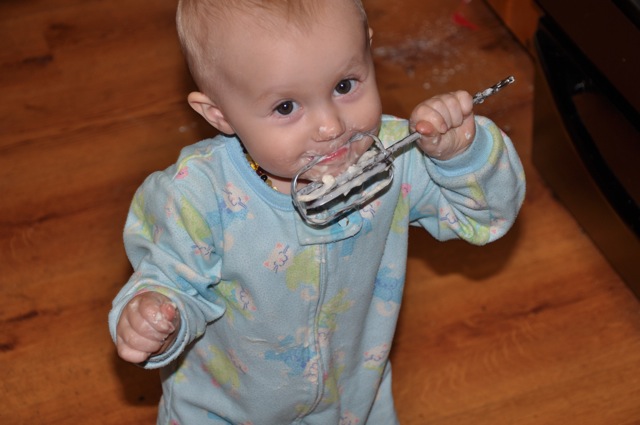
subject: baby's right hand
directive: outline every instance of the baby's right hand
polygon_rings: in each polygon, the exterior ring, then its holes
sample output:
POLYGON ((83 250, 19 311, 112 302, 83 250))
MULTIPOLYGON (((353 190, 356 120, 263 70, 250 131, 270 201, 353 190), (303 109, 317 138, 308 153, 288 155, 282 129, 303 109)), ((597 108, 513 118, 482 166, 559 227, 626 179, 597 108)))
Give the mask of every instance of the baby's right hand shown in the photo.
POLYGON ((180 317, 175 306, 168 297, 156 292, 145 292, 134 297, 125 307, 120 317, 116 330, 117 339, 116 344, 118 353, 121 358, 132 363, 140 363, 146 361, 150 356, 164 352, 174 341, 176 337, 176 330, 180 325, 180 317))

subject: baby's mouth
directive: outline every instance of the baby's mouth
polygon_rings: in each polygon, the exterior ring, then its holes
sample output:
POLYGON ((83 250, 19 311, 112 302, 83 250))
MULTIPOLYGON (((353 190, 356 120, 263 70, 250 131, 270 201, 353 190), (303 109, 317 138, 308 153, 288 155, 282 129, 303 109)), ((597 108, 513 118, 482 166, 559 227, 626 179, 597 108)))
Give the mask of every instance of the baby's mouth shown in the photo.
POLYGON ((348 155, 347 154, 349 150, 349 146, 347 145, 343 145, 343 146, 325 155, 322 155, 322 159, 320 160, 318 164, 325 164, 333 162, 340 159, 346 155, 348 155))
MULTIPOLYGON (((315 155, 313 159, 321 158, 317 164, 324 164, 336 161, 341 159, 346 156, 350 153, 355 153, 355 152, 351 145, 356 142, 360 141, 365 137, 365 133, 356 133, 344 142, 338 144, 339 147, 333 149, 328 153, 320 155, 315 155)), ((356 157, 352 158, 355 162, 358 158, 356 157)))
POLYGON ((312 181, 319 180, 324 176, 330 175, 334 177, 345 171, 359 160, 362 154, 367 149, 361 149, 360 143, 366 143, 367 134, 363 133, 356 133, 347 140, 336 145, 337 147, 325 154, 318 154, 310 156, 308 165, 303 168, 304 173, 300 174, 303 178, 312 181))

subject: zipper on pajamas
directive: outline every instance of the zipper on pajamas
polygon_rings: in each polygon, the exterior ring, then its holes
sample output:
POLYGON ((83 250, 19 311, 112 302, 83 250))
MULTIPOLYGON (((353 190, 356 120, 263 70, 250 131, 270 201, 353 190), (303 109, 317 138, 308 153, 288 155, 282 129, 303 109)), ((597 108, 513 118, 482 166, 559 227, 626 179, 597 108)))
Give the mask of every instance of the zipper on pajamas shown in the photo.
POLYGON ((300 415, 298 419, 301 419, 314 411, 320 403, 324 395, 325 375, 325 368, 323 359, 319 334, 319 325, 321 312, 323 307, 326 294, 327 276, 327 246, 323 244, 319 246, 320 252, 320 266, 318 288, 318 298, 314 313, 312 336, 312 342, 317 354, 318 375, 316 387, 316 398, 307 411, 300 415))

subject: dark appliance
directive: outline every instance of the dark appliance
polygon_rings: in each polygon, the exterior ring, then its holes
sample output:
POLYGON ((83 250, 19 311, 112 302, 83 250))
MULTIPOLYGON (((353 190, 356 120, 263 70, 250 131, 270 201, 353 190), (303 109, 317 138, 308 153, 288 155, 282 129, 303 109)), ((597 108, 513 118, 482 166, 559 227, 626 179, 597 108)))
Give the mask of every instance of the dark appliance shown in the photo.
POLYGON ((567 208, 636 295, 640 295, 640 0, 536 0, 543 13, 534 38, 536 53, 536 72, 534 106, 533 162, 554 193, 567 208))

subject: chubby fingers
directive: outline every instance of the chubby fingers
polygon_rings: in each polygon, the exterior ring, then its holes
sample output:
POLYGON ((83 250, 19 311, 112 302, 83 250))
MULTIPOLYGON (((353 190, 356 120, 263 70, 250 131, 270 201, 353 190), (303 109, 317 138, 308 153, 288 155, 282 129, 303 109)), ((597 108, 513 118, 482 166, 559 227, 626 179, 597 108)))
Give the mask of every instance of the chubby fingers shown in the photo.
POLYGON ((152 337, 136 331, 131 323, 130 318, 123 315, 118 325, 117 338, 116 344, 119 356, 125 360, 134 363, 139 363, 146 360, 162 346, 164 338, 159 336, 152 337))
POLYGON ((142 294, 131 300, 124 309, 117 326, 117 340, 118 354, 125 360, 136 363, 144 361, 151 355, 158 352, 162 348, 166 348, 167 339, 174 333, 179 323, 179 317, 175 306, 165 297, 158 294, 152 295, 142 294))
POLYGON ((412 114, 411 121, 415 130, 428 137, 434 137, 445 133, 451 129, 461 126, 466 117, 472 113, 473 107, 473 101, 471 95, 463 90, 436 96, 418 105, 412 114))

